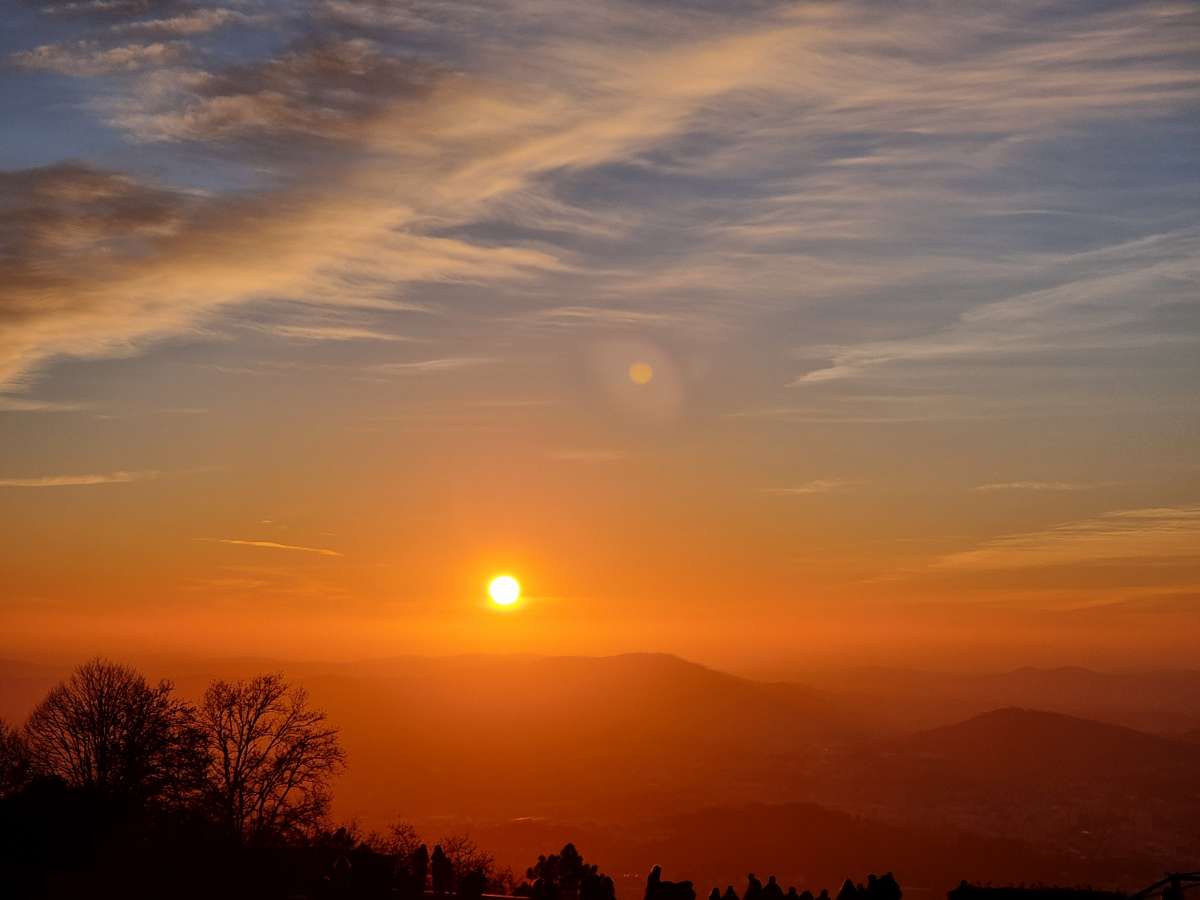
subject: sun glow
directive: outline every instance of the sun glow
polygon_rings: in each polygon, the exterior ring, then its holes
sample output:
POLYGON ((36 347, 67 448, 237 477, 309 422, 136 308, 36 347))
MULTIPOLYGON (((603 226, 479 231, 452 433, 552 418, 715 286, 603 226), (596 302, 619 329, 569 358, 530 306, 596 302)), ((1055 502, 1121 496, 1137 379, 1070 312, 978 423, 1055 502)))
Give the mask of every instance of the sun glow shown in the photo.
POLYGON ((499 606, 511 606, 517 602, 521 593, 521 587, 518 581, 510 575, 501 575, 492 579, 488 587, 488 593, 492 601, 499 606))

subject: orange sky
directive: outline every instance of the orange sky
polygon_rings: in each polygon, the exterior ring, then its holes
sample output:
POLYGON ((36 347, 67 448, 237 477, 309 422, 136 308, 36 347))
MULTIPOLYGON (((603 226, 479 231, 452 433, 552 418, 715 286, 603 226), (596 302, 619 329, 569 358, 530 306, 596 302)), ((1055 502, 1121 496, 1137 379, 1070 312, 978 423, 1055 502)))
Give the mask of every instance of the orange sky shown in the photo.
POLYGON ((72 657, 99 649, 342 658, 400 653, 672 651, 739 670, 784 673, 815 665, 1182 664, 1200 625, 1200 472, 1197 435, 1197 12, 1169 3, 1045 9, 964 4, 941 10, 770 3, 736 13, 699 4, 580 3, 560 18, 521 2, 494 16, 450 2, 409 6, 264 4, 252 15, 183 21, 115 10, 112 21, 27 9, 6 42, 5 111, 16 137, 0 156, 0 586, 0 654, 72 657), (523 580, 523 602, 501 614, 486 605, 486 579, 503 570, 523 580))

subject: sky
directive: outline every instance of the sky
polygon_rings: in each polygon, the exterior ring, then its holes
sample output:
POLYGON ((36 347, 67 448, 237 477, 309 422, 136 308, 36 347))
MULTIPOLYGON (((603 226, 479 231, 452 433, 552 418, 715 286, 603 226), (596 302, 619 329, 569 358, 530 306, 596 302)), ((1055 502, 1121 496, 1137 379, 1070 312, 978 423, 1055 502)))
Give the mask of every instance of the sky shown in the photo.
POLYGON ((12 0, 0 53, 0 655, 66 657, 100 650, 348 659, 409 653, 666 651, 740 671, 787 673, 817 666, 1186 665, 1200 631, 1200 10, 1192 3, 865 3, 378 0, 12 0), (504 571, 521 579, 522 601, 503 611, 487 603, 487 579, 504 571))

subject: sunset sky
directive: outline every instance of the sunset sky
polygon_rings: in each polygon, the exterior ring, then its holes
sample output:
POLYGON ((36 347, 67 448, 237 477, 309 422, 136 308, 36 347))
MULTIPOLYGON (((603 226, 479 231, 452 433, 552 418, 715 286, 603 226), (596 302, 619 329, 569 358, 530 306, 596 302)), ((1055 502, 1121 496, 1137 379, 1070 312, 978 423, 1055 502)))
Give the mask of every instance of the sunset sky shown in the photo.
POLYGON ((1200 16, 1195 3, 873 3, 283 0, 13 0, 0 35, 0 656, 68 658, 98 650, 343 659, 408 653, 668 651, 740 671, 787 673, 811 665, 1186 664, 1200 632, 1200 16), (499 572, 519 577, 525 595, 505 610, 488 604, 486 582, 499 572))

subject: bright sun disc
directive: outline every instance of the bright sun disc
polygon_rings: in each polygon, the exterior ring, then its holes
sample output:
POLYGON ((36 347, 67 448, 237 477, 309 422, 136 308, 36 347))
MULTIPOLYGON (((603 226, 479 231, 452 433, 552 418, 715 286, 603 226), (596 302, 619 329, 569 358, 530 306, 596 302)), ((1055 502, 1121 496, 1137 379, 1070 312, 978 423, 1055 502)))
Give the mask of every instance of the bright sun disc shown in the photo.
POLYGON ((513 577, 506 575, 502 575, 495 578, 489 583, 488 590, 489 595, 493 602, 501 606, 509 606, 513 604, 519 599, 521 590, 519 582, 513 577))

